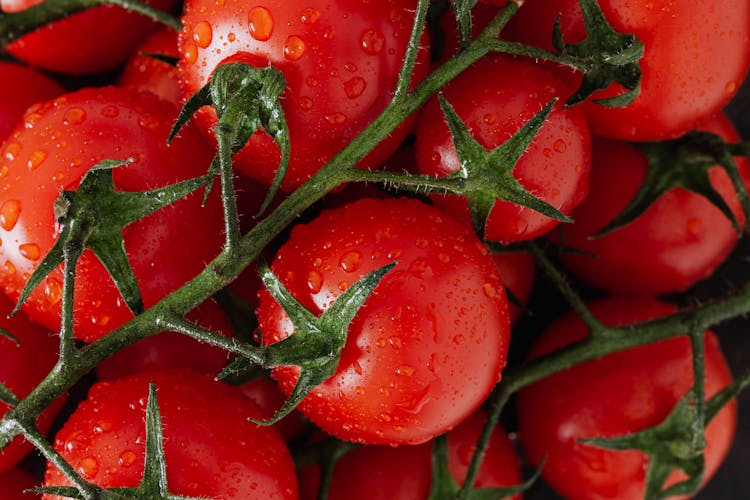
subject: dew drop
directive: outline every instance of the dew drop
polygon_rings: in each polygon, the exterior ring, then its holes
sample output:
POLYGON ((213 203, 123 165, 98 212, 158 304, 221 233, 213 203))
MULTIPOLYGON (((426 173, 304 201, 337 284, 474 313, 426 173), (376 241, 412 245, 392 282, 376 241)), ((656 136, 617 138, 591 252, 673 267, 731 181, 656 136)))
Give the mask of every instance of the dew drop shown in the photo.
POLYGON ((730 94, 733 94, 737 89, 737 83, 733 81, 729 82, 725 85, 725 91, 730 94))
POLYGON ((561 139, 557 139, 559 140, 556 140, 553 146, 554 150, 559 153, 563 153, 567 150, 567 146, 566 142, 561 139))
POLYGON ((41 254, 40 249, 38 245, 33 243, 27 243, 19 246, 19 253, 28 260, 35 261, 39 259, 41 254))
POLYGON ((285 43, 284 50, 284 56, 287 60, 294 61, 298 60, 304 55, 306 48, 305 42, 299 37, 294 35, 288 37, 285 43))
POLYGON ((159 120, 154 116, 150 114, 144 114, 139 117, 138 124, 143 128, 147 130, 156 130, 159 125, 159 120))
POLYGON ((325 118, 328 123, 332 125, 339 125, 344 123, 348 119, 345 114, 337 112, 332 114, 326 115, 325 118))
POLYGON ((63 123, 67 125, 77 125, 83 123, 86 119, 87 115, 86 111, 82 109, 77 107, 73 107, 66 112, 64 116, 63 123))
POLYGON ((230 42, 234 42, 236 39, 236 34, 234 33, 229 33, 227 37, 228 41, 230 42))
POLYGON ((34 151, 31 156, 27 163, 27 167, 31 170, 35 170, 37 168, 45 161, 48 156, 46 152, 42 151, 34 151))
POLYGON ((79 462, 78 467, 78 471, 83 475, 89 478, 93 478, 98 473, 99 469, 99 464, 97 460, 93 457, 85 457, 79 462))
POLYGON ((0 207, 0 226, 7 231, 11 231, 15 227, 21 212, 21 202, 18 200, 13 199, 7 200, 0 207))
POLYGON ((313 106, 313 101, 311 98, 307 97, 301 97, 299 100, 299 105, 302 110, 307 111, 311 110, 313 106))
POLYGON ((453 338, 453 342, 458 345, 462 345, 465 341, 465 337, 462 335, 458 335, 453 338))
POLYGON ((489 298, 496 298, 497 296, 497 291, 495 287, 490 283, 485 283, 483 287, 483 291, 485 295, 489 298))
POLYGON ((47 300, 51 305, 55 305, 61 301, 62 293, 62 286, 60 282, 53 278, 51 278, 46 281, 44 290, 45 296, 47 300))
POLYGON ((213 35, 211 25, 206 21, 201 21, 196 24, 193 28, 192 33, 192 40, 196 43, 198 47, 203 48, 207 48, 211 44, 213 35))
POLYGON ((127 467, 132 465, 136 461, 137 457, 136 453, 130 450, 126 450, 120 455, 118 461, 121 466, 127 467))
POLYGON ((367 86, 366 82, 363 78, 359 77, 355 77, 344 83, 345 94, 351 99, 354 99, 361 96, 365 90, 367 86))
POLYGON ((253 38, 259 41, 265 41, 269 40, 272 34, 274 26, 274 21, 271 12, 264 7, 259 6, 251 8, 248 14, 248 28, 250 33, 253 38))
POLYGON ((303 24, 310 25, 314 24, 318 21, 320 17, 320 13, 317 9, 311 8, 305 8, 302 12, 300 19, 303 24))
POLYGON ((16 142, 11 142, 6 146, 4 155, 7 160, 10 161, 14 160, 15 158, 20 152, 22 148, 20 144, 16 142))
POLYGON ((198 53, 197 52, 197 46, 192 43, 186 43, 184 46, 182 56, 186 63, 190 64, 194 64, 196 62, 198 53))
POLYGON ((362 254, 358 251, 352 251, 347 253, 342 256, 339 262, 340 267, 346 272, 354 272, 360 267, 362 254))
POLYGON ((367 54, 374 55, 379 54, 383 50, 385 43, 385 38, 382 32, 374 29, 371 29, 364 32, 361 39, 361 45, 363 49, 367 54))
POLYGON ((323 277, 321 273, 317 271, 313 270, 308 273, 307 282, 307 286, 311 293, 315 294, 321 291, 323 281, 323 277))
POLYGON ((410 377, 414 374, 415 370, 415 368, 409 365, 400 365, 396 370, 396 374, 399 375, 403 376, 410 377))

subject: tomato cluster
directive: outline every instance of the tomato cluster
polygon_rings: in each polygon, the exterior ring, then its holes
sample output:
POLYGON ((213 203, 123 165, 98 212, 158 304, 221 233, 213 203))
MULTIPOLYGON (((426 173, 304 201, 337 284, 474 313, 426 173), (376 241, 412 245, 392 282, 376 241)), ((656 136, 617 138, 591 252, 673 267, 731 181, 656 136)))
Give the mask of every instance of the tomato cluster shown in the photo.
MULTIPOLYGON (((181 13, 179 32, 112 4, 78 12, 14 39, 5 49, 17 62, 0 62, 0 176, 0 266, 0 317, 21 312, 0 325, 0 412, 34 443, 47 457, 44 498, 68 498, 69 488, 110 488, 132 498, 320 498, 424 499, 454 497, 466 477, 481 496, 522 498, 521 463, 540 468, 542 480, 566 498, 631 500, 651 494, 656 465, 667 467, 658 488, 694 481, 695 490, 709 480, 729 451, 738 417, 733 397, 714 410, 712 404, 734 381, 717 337, 696 320, 680 336, 655 327, 655 338, 628 342, 646 329, 626 326, 676 314, 680 308, 665 301, 712 276, 736 246, 750 213, 748 148, 722 110, 738 91, 750 67, 750 4, 740 0, 547 0, 462 2, 403 0, 150 0, 141 8, 181 13), (85 399, 69 403, 50 447, 39 446, 86 361, 81 353, 101 358, 85 399), (507 387, 517 393, 505 432, 494 414, 507 387), (14 410, 28 394, 53 401, 30 417, 14 410), (350 161, 349 146, 384 129, 380 142, 350 161), (551 283, 558 284, 575 310, 552 321, 560 308, 551 283), (555 271, 559 263, 583 286, 585 302, 555 271), (424 30, 411 31, 426 4, 432 4, 424 30), (534 279, 539 258, 552 281, 534 279), (373 178, 396 190, 355 182, 373 178), (516 13, 500 28, 498 18, 516 13)), ((11 498, 38 482, 17 466, 32 446, 18 436, 0 454, 0 497, 11 498)), ((0 0, 3 13, 34 12, 40 1, 0 0)))

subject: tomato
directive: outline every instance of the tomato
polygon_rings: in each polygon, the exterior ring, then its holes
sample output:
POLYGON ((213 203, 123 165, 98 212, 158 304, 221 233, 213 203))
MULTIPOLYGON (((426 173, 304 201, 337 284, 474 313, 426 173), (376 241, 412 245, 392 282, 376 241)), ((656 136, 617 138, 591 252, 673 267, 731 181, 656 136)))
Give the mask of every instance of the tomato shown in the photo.
MULTIPOLYGON (((508 347, 509 322, 504 289, 486 249, 471 232, 433 208, 415 200, 401 199, 364 200, 324 213, 308 224, 296 226, 277 254, 271 269, 287 288, 312 313, 319 316, 341 293, 368 273, 397 260, 398 265, 385 276, 349 326, 348 338, 336 373, 304 399, 299 408, 304 415, 328 433, 345 440, 373 444, 418 444, 445 432, 474 412, 500 378, 508 347)), ((266 290, 261 293, 258 315, 264 343, 273 344, 293 334, 292 323, 266 290)), ((290 393, 299 374, 298 366, 275 368, 273 374, 286 394, 290 393)))
POLYGON ((145 40, 136 50, 123 68, 118 80, 119 85, 143 91, 149 91, 168 101, 180 107, 182 99, 177 68, 165 62, 156 59, 146 54, 157 54, 169 57, 178 58, 177 39, 177 34, 174 30, 165 27, 156 31, 145 40))
MULTIPOLYGON (((170 494, 206 498, 247 498, 250 491, 253 498, 297 499, 297 486, 293 462, 286 446, 275 429, 260 427, 250 422, 246 417, 261 417, 258 408, 235 389, 193 371, 145 373, 111 382, 98 383, 91 388, 87 400, 81 403, 55 438, 55 449, 87 480, 102 487, 137 487, 142 479, 145 451, 145 414, 150 382, 155 382, 162 421, 167 478, 170 494)), ((45 486, 68 485, 67 479, 51 463, 47 469, 45 486)))
MULTIPOLYGON (((449 9, 440 17, 439 28, 443 37, 443 45, 441 48, 438 63, 443 63, 458 52, 460 41, 460 37, 457 24, 456 15, 453 9, 449 9)), ((490 2, 478 3, 471 11, 472 21, 472 38, 475 38, 495 17, 499 11, 499 5, 495 5, 490 2)), ((507 29, 512 29, 510 25, 506 25, 502 32, 502 38, 512 38, 511 32, 507 29)), ((439 37, 433 36, 433 47, 437 45, 439 37)), ((499 0, 498 3, 505 4, 508 0, 499 0)))
POLYGON ((28 67, 10 62, 0 61, 0 142, 6 138, 21 118, 28 107, 35 103, 51 99, 63 93, 64 89, 52 79, 28 67))
POLYGON ((29 473, 20 468, 16 468, 0 474, 0 485, 2 485, 3 498, 6 500, 27 500, 32 497, 23 491, 39 486, 40 481, 29 473))
MULTIPOLYGON (((120 88, 106 87, 73 92, 32 110, 5 143, 0 170, 8 171, 0 201, 0 263, 0 284, 11 297, 17 298, 29 275, 51 248, 59 234, 52 206, 62 189, 74 189, 90 167, 105 159, 134 159, 133 164, 115 169, 113 177, 117 189, 128 191, 151 189, 205 174, 212 157, 211 150, 196 130, 188 128, 167 148, 166 139, 176 112, 173 106, 147 93, 137 93, 120 88)), ((197 192, 125 228, 124 241, 146 308, 199 273, 207 262, 219 253, 223 241, 221 208, 216 192, 205 207, 201 206, 203 192, 197 192)), ((88 249, 78 263, 75 293, 75 334, 81 340, 92 341, 131 318, 131 313, 99 260, 88 249)), ((53 329, 59 328, 62 273, 59 267, 38 287, 25 304, 25 309, 33 319, 53 329)))
MULTIPOLYGON (((645 2, 625 0, 600 0, 599 4, 608 22, 619 32, 635 34, 645 45, 645 54, 640 63, 643 75, 640 96, 625 108, 609 108, 591 103, 584 104, 593 134, 628 141, 649 141, 676 137, 694 128, 706 117, 717 113, 728 103, 741 84, 750 66, 750 4, 744 0, 660 0, 645 2)), ((517 35, 526 43, 550 49, 554 22, 561 13, 561 30, 566 43, 576 43, 584 38, 585 32, 578 0, 529 0, 519 11, 517 18, 517 35)), ((605 91, 595 94, 594 98, 610 97, 623 91, 615 84, 605 91)))
MULTIPOLYGON (((366 498, 370 500, 420 500, 428 497, 432 475, 432 456, 433 444, 431 442, 416 446, 385 447, 381 446, 368 446, 355 448, 337 462, 329 493, 328 500, 346 500, 356 498, 366 498)), ((522 482, 518 458, 514 446, 503 429, 498 426, 493 430, 486 453, 475 482, 477 488, 488 487, 515 486, 522 482)), ((486 418, 484 411, 479 411, 447 434, 448 446, 448 463, 451 475, 459 485, 463 481, 486 418)), ((300 471, 300 498, 304 500, 316 500, 319 483, 319 466, 313 466, 300 471)), ((518 495, 511 498, 520 500, 518 495)))
MULTIPOLYGON (((565 253, 560 255, 561 260, 578 277, 601 288, 617 292, 659 294, 684 290, 710 275, 727 258, 740 237, 725 215, 702 196, 681 188, 675 188, 664 194, 634 222, 599 238, 590 239, 627 206, 643 183, 649 167, 646 157, 631 145, 608 140, 595 140, 590 196, 573 214, 575 224, 565 226, 561 237, 567 246, 590 253, 596 256, 565 253)), ((710 173, 712 184, 725 200, 742 226, 745 220, 732 183, 724 170, 716 166, 710 173)), ((703 123, 701 129, 715 133, 730 141, 738 141, 739 137, 725 117, 718 116, 703 123)), ((737 158, 737 162, 747 183, 749 166, 746 159, 737 158)))
MULTIPOLYGON (((691 347, 687 337, 679 337, 615 353, 574 367, 544 379, 519 392, 518 407, 521 441, 532 464, 538 464, 546 457, 542 474, 546 481, 567 499, 642 499, 648 458, 638 450, 611 451, 580 443, 578 439, 617 436, 637 432, 661 423, 693 384, 691 347)), ((675 311, 675 307, 647 298, 612 297, 592 303, 590 307, 595 316, 607 325, 624 325, 668 315, 675 311)), ((713 475, 729 449, 736 422, 736 404, 732 403, 719 412, 706 428, 706 481, 713 475)), ((588 330, 579 318, 571 313, 559 319, 546 330, 532 349, 531 357, 536 358, 584 338, 588 330)), ((715 336, 708 331, 705 338, 706 395, 707 399, 729 384, 732 378, 715 336)), ((684 478, 680 473, 673 473, 667 483, 673 483, 684 478)))
MULTIPOLYGON (((502 57, 489 57, 478 62, 444 88, 443 93, 479 143, 487 149, 493 149, 503 144, 550 101, 568 95, 567 83, 545 69, 526 60, 515 60, 502 57)), ((563 108, 562 103, 558 103, 514 169, 513 175, 527 190, 566 214, 584 200, 588 190, 588 175, 590 160, 590 137, 584 116, 578 108, 563 108)), ((417 163, 421 173, 441 177, 457 171, 460 165, 451 134, 437 99, 433 99, 426 107, 417 129, 417 163)), ((535 238, 557 226, 557 221, 529 209, 501 200, 494 205, 486 226, 486 238, 493 241, 511 242, 535 238)), ((434 203, 445 211, 468 221, 468 208, 464 199, 455 195, 433 196, 434 203)))
MULTIPOLYGON (((181 60, 179 66, 185 93, 190 96, 206 84, 217 65, 226 61, 241 61, 260 67, 272 65, 284 74, 288 87, 283 95, 285 116, 289 126, 292 158, 282 188, 287 192, 299 186, 354 137, 383 110, 392 97, 413 23, 416 0, 265 0, 251 4, 241 0, 228 0, 219 4, 212 0, 188 0, 186 4, 180 41, 181 60)), ((280 158, 278 148, 268 134, 257 132, 234 160, 240 173, 271 184, 280 158)), ((377 166, 395 151, 410 129, 408 123, 398 128, 364 160, 362 166, 377 166)), ((428 69, 428 49, 424 44, 413 74, 413 82, 421 79, 428 69)), ((216 122, 215 112, 205 107, 200 118, 204 130, 212 129, 216 122)))
MULTIPOLYGON (((264 416, 264 418, 271 418, 275 412, 284 402, 286 398, 273 381, 266 378, 261 377, 245 383, 238 387, 242 393, 256 404, 264 416)), ((290 443, 299 439, 310 426, 298 411, 294 411, 273 425, 279 432, 286 442, 290 443)))
MULTIPOLYGON (((13 392, 17 397, 22 398, 29 394, 53 368, 57 360, 58 344, 57 338, 47 330, 30 321, 21 313, 11 318, 7 317, 13 309, 13 304, 4 297, 0 297, 0 328, 9 332, 18 340, 18 344, 0 334, 0 382, 13 392)), ((32 450, 32 445, 19 436, 7 447, 0 451, 0 472, 10 469, 32 450)), ((40 417, 37 424, 43 432, 48 431, 54 418, 61 408, 65 398, 60 398, 47 409, 40 417)), ((0 401, 0 415, 5 415, 10 407, 0 401)))
MULTIPOLYGON (((503 283, 506 288, 521 304, 525 304, 529 299, 534 284, 534 280, 536 272, 536 262, 533 256, 526 252, 504 252, 493 255, 493 259, 501 277, 503 283)), ((509 301, 509 309, 511 322, 515 322, 518 319, 522 312, 519 306, 509 301)))
MULTIPOLYGON (((73 75, 94 74, 114 69, 130 55, 140 42, 157 25, 145 17, 113 5, 92 8, 75 14, 65 19, 52 23, 24 36, 7 46, 6 50, 15 57, 37 67, 56 72, 73 75)), ((10 13, 22 11, 42 2, 44 0, 0 0, 0 6, 4 12, 10 13)), ((165 11, 171 11, 177 4, 177 0, 144 0, 147 4, 165 11)))

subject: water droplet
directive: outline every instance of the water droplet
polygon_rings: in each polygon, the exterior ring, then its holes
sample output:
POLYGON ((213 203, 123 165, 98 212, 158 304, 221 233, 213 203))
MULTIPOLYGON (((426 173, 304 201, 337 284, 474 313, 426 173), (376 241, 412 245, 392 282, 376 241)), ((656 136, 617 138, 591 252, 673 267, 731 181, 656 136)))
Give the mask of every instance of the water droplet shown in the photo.
POLYGON ((366 88, 367 84, 363 78, 359 77, 355 77, 344 83, 344 87, 346 95, 351 99, 353 99, 361 96, 366 88))
POLYGON ((46 282, 44 291, 46 299, 51 305, 55 305, 61 301, 62 293, 62 287, 61 283, 57 280, 53 278, 49 278, 46 282))
POLYGON ((384 338, 381 338, 377 339, 376 343, 378 347, 383 348, 386 346, 386 341, 384 338))
POLYGON ((563 153, 567 150, 567 146, 566 142, 561 139, 557 139, 559 140, 556 140, 553 146, 554 150, 559 153, 563 153))
POLYGON ((64 177, 64 173, 62 172, 57 172, 57 173, 53 175, 53 180, 60 182, 64 177))
POLYGON ((77 470, 84 476, 89 478, 93 478, 98 473, 99 469, 99 464, 97 460, 93 457, 85 457, 79 461, 77 470))
POLYGON ((344 123, 347 119, 346 115, 337 111, 336 113, 330 114, 325 116, 326 121, 332 125, 339 125, 344 123))
POLYGON ((67 125, 77 125, 83 123, 86 119, 87 115, 86 111, 82 109, 77 107, 73 107, 66 112, 64 116, 63 122, 67 125))
POLYGON ((323 282, 323 277, 321 273, 317 271, 313 270, 308 273, 307 281, 307 285, 310 292, 316 294, 321 290, 323 282))
POLYGON ((483 287, 483 291, 485 295, 489 298, 496 298, 498 293, 496 289, 493 284, 489 283, 485 283, 483 287))
POLYGON ((360 267, 362 254, 358 251, 352 251, 348 252, 342 256, 339 262, 340 267, 346 272, 354 272, 360 267))
POLYGON ((485 124, 490 125, 494 124, 496 121, 496 116, 493 114, 489 113, 484 116, 483 121, 484 119, 485 124))
POLYGON ((462 335, 458 335, 453 338, 453 342, 458 345, 460 345, 464 343, 465 341, 465 337, 462 335))
POLYGON ((311 110, 313 106, 313 101, 311 98, 307 97, 301 97, 299 100, 299 105, 302 110, 307 111, 311 110))
POLYGON ((727 83, 725 87, 725 91, 730 94, 733 94, 737 89, 737 83, 733 81, 727 83))
POLYGON ((236 39, 236 34, 234 33, 229 33, 227 37, 228 41, 230 42, 234 42, 236 39))
POLYGON ((374 55, 379 54, 383 50, 385 43, 385 38, 382 32, 372 29, 364 32, 361 39, 361 45, 363 49, 367 54, 374 55))
POLYGON ((113 427, 112 421, 108 420, 99 420, 93 428, 94 433, 101 434, 110 431, 113 427))
POLYGON ((358 66, 356 64, 352 63, 346 63, 344 66, 347 71, 352 72, 352 73, 357 71, 358 70, 358 66))
POLYGON ((136 453, 130 450, 126 450, 120 455, 118 461, 121 466, 127 467, 132 465, 136 461, 137 457, 136 453))
POLYGON ((34 151, 31 156, 27 163, 27 167, 31 170, 35 170, 37 168, 45 161, 48 156, 46 152, 42 151, 34 151))
POLYGON ((305 42, 301 38, 297 36, 289 36, 285 42, 284 51, 284 56, 287 60, 294 61, 298 60, 304 55, 306 48, 305 42))
POLYGON ((142 127, 147 130, 156 130, 159 126, 159 122, 158 118, 150 114, 144 114, 139 117, 138 124, 142 127))
POLYGON ((20 152, 22 148, 20 144, 16 142, 11 142, 6 146, 4 155, 7 160, 11 161, 15 159, 16 155, 20 152))
POLYGON ((196 24, 193 28, 192 33, 192 40, 196 43, 198 47, 203 48, 207 48, 211 43, 213 35, 211 25, 206 21, 201 21, 196 24))
POLYGON ((118 116, 120 111, 118 110, 120 109, 113 105, 108 105, 103 108, 102 108, 101 112, 102 116, 109 118, 114 118, 118 116))
POLYGON ((317 9, 311 8, 305 8, 302 12, 300 19, 302 23, 307 25, 311 25, 316 23, 320 17, 320 13, 317 9))
POLYGON ((198 53, 197 52, 197 46, 194 44, 189 42, 184 44, 182 55, 183 60, 188 64, 192 64, 196 62, 198 53))
POLYGON ((271 38, 274 26, 274 21, 271 12, 266 8, 258 6, 251 9, 248 14, 248 28, 250 33, 253 38, 259 41, 266 41, 271 38))
POLYGON ((352 365, 354 369, 354 370, 358 375, 362 375, 363 371, 362 366, 356 361, 354 361, 352 365))
POLYGON ((409 365, 400 365, 396 370, 396 374, 398 375, 410 377, 414 374, 415 368, 409 365))
POLYGON ((19 246, 19 251, 22 256, 29 260, 35 261, 39 259, 41 254, 40 249, 38 245, 33 243, 26 243, 28 244, 23 244, 19 246))
POLYGON ((415 277, 421 279, 428 279, 433 277, 434 273, 432 268, 429 263, 427 259, 423 257, 419 257, 413 261, 409 267, 409 273, 415 277))
POLYGON ((11 231, 15 227, 21 212, 21 202, 18 200, 13 199, 7 200, 0 207, 0 226, 7 231, 11 231))

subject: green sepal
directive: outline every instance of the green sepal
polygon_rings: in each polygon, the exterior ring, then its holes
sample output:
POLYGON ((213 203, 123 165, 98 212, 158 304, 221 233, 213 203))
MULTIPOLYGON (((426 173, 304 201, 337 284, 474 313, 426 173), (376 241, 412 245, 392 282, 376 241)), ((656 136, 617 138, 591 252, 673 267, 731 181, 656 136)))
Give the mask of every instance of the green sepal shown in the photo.
POLYGON ((266 371, 256 363, 244 357, 237 356, 215 377, 216 380, 225 382, 235 386, 239 386, 262 377, 266 374, 266 371))
POLYGON ((345 455, 358 446, 357 444, 343 441, 331 437, 322 441, 314 443, 295 452, 294 457, 295 467, 298 471, 310 466, 320 464, 320 479, 317 497, 319 499, 328 499, 329 492, 336 464, 345 455))
POLYGON ((77 488, 68 486, 44 486, 42 487, 37 487, 26 490, 24 490, 24 493, 31 493, 51 495, 63 498, 70 498, 80 500, 85 500, 85 496, 81 494, 77 488))
POLYGON ((179 57, 170 56, 165 54, 148 52, 140 52, 139 54, 144 57, 150 58, 168 65, 174 67, 176 67, 179 61, 179 57))
POLYGON ((315 316, 293 297, 271 270, 265 261, 260 260, 258 265, 259 273, 265 286, 290 319, 295 329, 294 334, 281 341, 266 348, 267 363, 266 368, 295 365, 300 367, 300 374, 291 394, 279 410, 268 421, 250 419, 260 425, 272 425, 286 416, 318 385, 322 383, 336 372, 347 337, 347 332, 350 324, 361 307, 385 275, 396 266, 395 262, 382 267, 368 274, 344 291, 328 309, 319 317, 315 316))
POLYGON ((639 95, 642 75, 639 63, 644 53, 644 44, 632 34, 620 34, 613 29, 604 16, 596 0, 579 0, 588 37, 577 44, 566 44, 561 33, 559 16, 554 27, 552 37, 553 46, 559 53, 561 63, 574 67, 584 75, 579 89, 565 102, 567 107, 583 102, 598 91, 606 89, 615 81, 625 88, 625 92, 616 96, 593 101, 599 104, 610 107, 620 107, 628 105, 639 95))
POLYGON ((467 46, 471 42, 473 23, 471 11, 475 6, 479 0, 451 0, 451 2, 456 19, 459 33, 460 45, 462 48, 467 46))
POLYGON ((20 402, 19 398, 8 388, 2 383, 0 383, 0 402, 4 403, 10 406, 15 406, 20 402))
MULTIPOLYGON (((206 180, 202 177, 193 179, 145 192, 129 192, 115 191, 112 176, 112 169, 128 164, 133 161, 104 160, 86 172, 76 191, 63 191, 55 203, 55 214, 61 229, 59 238, 31 275, 24 287, 13 313, 17 312, 31 293, 55 268, 66 260, 65 254, 80 255, 80 250, 90 248, 108 271, 124 300, 134 314, 140 314, 144 308, 139 288, 126 254, 122 234, 124 227, 188 195, 203 185, 206 180)), ((74 261, 65 264, 76 266, 74 261)))
POLYGON ((508 498, 520 495, 532 487, 540 478, 546 462, 546 457, 531 477, 522 483, 517 485, 504 487, 492 487, 478 488, 471 491, 467 500, 496 500, 504 498, 508 498))
POLYGON ((441 107, 452 135, 461 166, 459 170, 445 177, 445 179, 459 179, 463 181, 463 192, 467 199, 474 228, 478 235, 483 239, 488 216, 496 200, 504 200, 529 208, 555 220, 563 222, 573 222, 570 218, 544 201, 535 197, 520 184, 512 175, 516 164, 544 123, 557 100, 552 100, 507 141, 493 150, 487 151, 473 136, 450 103, 440 93, 439 98, 441 107))
POLYGON ((170 141, 195 113, 203 106, 212 106, 217 113, 218 121, 215 130, 219 150, 210 170, 211 181, 222 165, 231 165, 231 157, 243 148, 253 134, 260 128, 270 135, 279 147, 281 152, 281 159, 273 181, 259 213, 265 212, 278 191, 287 172, 291 150, 288 127, 280 99, 281 94, 287 86, 283 73, 271 66, 259 68, 243 63, 236 62, 223 64, 216 68, 210 82, 188 99, 172 129, 168 141, 170 141))
POLYGON ((6 330, 2 328, 0 328, 0 337, 4 337, 13 342, 16 346, 20 346, 20 342, 19 341, 16 337, 6 330))
POLYGON ((731 145, 727 144, 717 135, 706 132, 691 132, 677 139, 659 142, 632 144, 648 158, 648 168, 645 180, 632 200, 616 217, 596 233, 593 237, 599 237, 616 230, 632 222, 640 216, 663 195, 674 188, 681 187, 704 197, 727 217, 737 232, 741 233, 742 229, 730 207, 712 185, 710 179, 710 171, 717 166, 724 169, 732 181, 746 217, 750 216, 750 205, 746 189, 730 151, 731 145))

